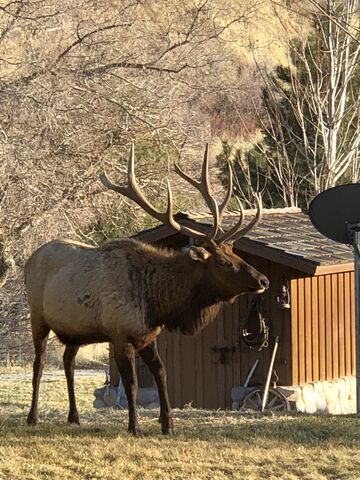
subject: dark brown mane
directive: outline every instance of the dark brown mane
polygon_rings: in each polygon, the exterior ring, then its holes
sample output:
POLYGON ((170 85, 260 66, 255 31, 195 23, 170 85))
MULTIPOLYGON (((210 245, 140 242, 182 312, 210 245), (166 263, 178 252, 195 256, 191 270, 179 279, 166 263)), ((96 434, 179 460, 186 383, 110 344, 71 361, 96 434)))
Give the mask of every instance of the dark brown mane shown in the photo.
MULTIPOLYGON (((144 243, 132 241, 132 249, 128 251, 127 258, 131 266, 129 273, 131 284, 136 284, 141 292, 141 298, 132 295, 132 299, 137 308, 143 308, 144 323, 151 328, 162 325, 171 330, 179 329, 183 333, 191 334, 199 331, 207 325, 216 315, 220 309, 220 305, 214 309, 212 305, 216 302, 215 298, 203 293, 202 269, 200 265, 193 265, 192 275, 188 275, 190 261, 188 255, 169 249, 158 249, 144 243), (146 263, 143 261, 146 252, 146 263)), ((116 249, 116 244, 111 244, 109 249, 116 249)))
POLYGON ((164 248, 145 243, 135 239, 114 239, 106 241, 106 242, 99 248, 105 252, 112 252, 116 254, 117 250, 121 255, 125 249, 129 249, 132 252, 136 252, 144 254, 151 256, 155 259, 164 258, 171 258, 180 254, 174 250, 170 248, 164 248))
POLYGON ((215 319, 223 304, 222 302, 214 303, 214 300, 203 295, 199 294, 192 298, 190 307, 182 311, 178 311, 161 320, 164 325, 169 331, 178 330, 182 333, 188 335, 194 335, 198 333, 212 321, 215 319))
POLYGON ((193 264, 187 254, 180 253, 169 249, 158 249, 146 244, 138 243, 137 253, 142 254, 140 258, 132 251, 128 258, 132 266, 130 271, 132 283, 139 285, 146 301, 145 323, 151 328, 157 326, 163 325, 169 330, 179 330, 184 334, 192 335, 199 332, 215 318, 222 306, 222 302, 217 294, 212 294, 206 286, 206 282, 202 274, 202 266, 198 264, 198 275, 196 275, 196 265, 192 265, 192 275, 188 275, 189 262, 193 264), (148 261, 144 265, 143 255, 146 251, 148 261))

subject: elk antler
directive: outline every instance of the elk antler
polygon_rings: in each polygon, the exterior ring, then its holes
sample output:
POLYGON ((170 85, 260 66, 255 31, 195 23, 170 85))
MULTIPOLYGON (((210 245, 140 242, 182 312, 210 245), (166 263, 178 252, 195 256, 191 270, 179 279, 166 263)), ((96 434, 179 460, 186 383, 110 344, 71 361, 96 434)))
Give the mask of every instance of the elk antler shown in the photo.
POLYGON ((261 196, 257 191, 254 195, 256 203, 257 211, 255 217, 250 221, 248 225, 241 229, 243 222, 244 218, 244 214, 243 209, 241 203, 238 199, 238 197, 234 197, 237 199, 240 209, 240 217, 238 222, 231 228, 216 240, 218 244, 231 241, 233 243, 238 239, 243 236, 244 236, 260 222, 262 215, 262 205, 261 196))
POLYGON ((196 188, 202 195, 212 214, 214 222, 212 230, 209 236, 209 241, 213 242, 218 232, 220 225, 220 217, 219 208, 217 203, 215 199, 211 193, 211 188, 209 180, 208 164, 209 164, 208 144, 206 144, 203 163, 202 168, 201 180, 197 181, 189 176, 175 163, 174 167, 177 174, 196 188))
POLYGON ((208 165, 209 161, 208 156, 208 144, 206 144, 202 169, 201 181, 197 181, 189 176, 175 163, 175 171, 184 179, 196 188, 202 195, 207 204, 214 219, 214 224, 211 232, 209 235, 210 240, 218 245, 225 242, 234 242, 239 238, 247 233, 252 229, 260 222, 262 213, 261 197, 259 193, 255 193, 255 197, 257 208, 257 212, 254 218, 245 228, 241 229, 243 223, 244 217, 243 209, 241 204, 237 197, 235 197, 239 203, 240 211, 240 217, 238 222, 225 233, 221 226, 223 216, 232 196, 233 190, 233 185, 232 170, 230 162, 228 162, 229 181, 226 195, 223 201, 219 207, 215 199, 211 194, 211 190, 209 182, 208 165), (218 235, 220 229, 224 234, 218 235))
POLYGON ((230 162, 228 160, 227 164, 228 168, 228 173, 229 181, 226 195, 224 199, 219 208, 219 220, 220 226, 221 228, 221 224, 224 213, 230 201, 233 191, 233 183, 232 170, 230 162))
POLYGON ((225 210, 231 198, 233 187, 231 166, 228 163, 229 175, 229 182, 226 195, 223 201, 219 207, 211 192, 208 169, 208 145, 206 145, 203 162, 201 180, 197 181, 189 176, 175 163, 175 170, 180 176, 191 184, 201 193, 209 208, 213 216, 214 223, 211 232, 207 234, 180 224, 176 221, 173 215, 173 201, 171 187, 167 179, 167 207, 165 212, 160 212, 150 203, 142 192, 136 181, 134 166, 134 146, 132 143, 128 163, 128 186, 123 186, 117 185, 111 182, 104 173, 100 175, 100 179, 104 186, 123 195, 137 203, 140 207, 153 217, 166 225, 168 225, 176 231, 190 237, 199 239, 203 242, 213 247, 225 242, 232 242, 244 235, 257 225, 261 219, 262 211, 261 198, 260 194, 256 193, 255 198, 257 206, 257 213, 250 223, 243 228, 242 227, 244 216, 242 207, 239 201, 240 211, 240 218, 238 222, 226 232, 222 231, 221 224, 225 210), (224 233, 219 236, 219 229, 224 233))
POLYGON ((153 217, 172 228, 178 232, 190 237, 197 238, 206 243, 210 243, 214 246, 216 245, 208 235, 180 224, 174 219, 172 205, 173 207, 172 193, 169 181, 167 179, 167 196, 168 202, 166 212, 163 213, 157 210, 146 198, 138 186, 135 175, 134 166, 134 146, 132 143, 128 163, 128 186, 123 186, 117 185, 111 182, 104 173, 100 175, 100 179, 104 186, 123 195, 137 203, 140 207, 153 217))

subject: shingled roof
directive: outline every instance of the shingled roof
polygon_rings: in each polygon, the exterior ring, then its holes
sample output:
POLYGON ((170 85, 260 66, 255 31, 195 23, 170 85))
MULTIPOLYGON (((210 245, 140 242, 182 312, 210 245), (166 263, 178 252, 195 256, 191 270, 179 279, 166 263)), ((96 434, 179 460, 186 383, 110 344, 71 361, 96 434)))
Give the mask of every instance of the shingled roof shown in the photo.
MULTIPOLYGON (((239 250, 254 254, 293 268, 316 275, 333 271, 346 271, 353 270, 353 256, 352 249, 348 246, 334 242, 324 237, 313 227, 308 216, 295 208, 288 209, 277 209, 265 210, 260 224, 245 237, 238 240, 235 245, 239 250)), ((193 214, 179 214, 178 221, 188 226, 194 226, 195 221, 197 228, 204 231, 210 229, 211 219, 205 215, 193 214)), ((168 227, 160 226, 153 229, 142 232, 135 237, 144 240, 153 241, 174 234, 168 227)), ((223 226, 227 231, 237 220, 236 214, 230 214, 223 219, 223 226)), ((249 216, 254 212, 246 210, 245 215, 249 216)))

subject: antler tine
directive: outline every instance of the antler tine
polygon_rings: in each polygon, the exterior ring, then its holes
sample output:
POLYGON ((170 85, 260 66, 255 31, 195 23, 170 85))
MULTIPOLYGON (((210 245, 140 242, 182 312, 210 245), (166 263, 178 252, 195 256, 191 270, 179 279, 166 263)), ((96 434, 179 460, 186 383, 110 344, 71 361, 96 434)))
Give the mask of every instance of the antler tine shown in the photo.
POLYGON ((174 219, 172 208, 173 206, 172 193, 169 180, 167 178, 167 196, 168 202, 166 212, 163 213, 159 211, 150 203, 142 192, 136 180, 134 163, 134 146, 132 143, 128 163, 128 186, 122 186, 112 183, 104 173, 100 174, 100 179, 105 187, 123 195, 132 200, 150 215, 161 222, 170 226, 175 230, 189 237, 197 237, 206 242, 208 235, 180 224, 174 219))
POLYGON ((242 206, 239 200, 237 198, 240 208, 240 217, 238 222, 228 231, 220 238, 218 239, 218 243, 222 243, 228 241, 234 242, 241 237, 244 236, 260 222, 262 215, 262 205, 261 196, 259 193, 255 193, 254 196, 256 202, 257 210, 255 217, 251 221, 251 222, 242 229, 241 229, 243 222, 244 218, 244 214, 242 206))
POLYGON ((223 235, 218 238, 218 244, 223 243, 231 239, 233 235, 235 235, 241 227, 243 223, 244 219, 244 213, 242 205, 238 197, 235 197, 239 206, 240 210, 240 216, 238 222, 231 228, 227 231, 223 233, 223 235))
MULTIPOLYGON (((228 167, 229 181, 226 195, 223 201, 219 207, 219 223, 221 229, 221 225, 223 216, 231 198, 233 191, 233 183, 232 170, 230 162, 228 160, 227 165, 228 167)), ((240 203, 240 208, 242 208, 241 204, 240 203)))
POLYGON ((141 191, 137 183, 134 170, 134 145, 132 144, 130 149, 130 153, 128 163, 128 186, 123 186, 117 185, 111 182, 107 177, 105 173, 100 174, 100 179, 104 186, 107 188, 117 192, 129 198, 134 201, 142 208, 148 213, 155 218, 159 220, 163 214, 154 207, 149 202, 141 191))
POLYGON ((202 195, 213 217, 213 221, 214 221, 212 230, 208 236, 207 234, 207 241, 211 244, 215 244, 214 240, 219 231, 220 223, 219 212, 219 208, 217 203, 211 192, 210 184, 208 167, 209 161, 209 148, 207 142, 205 149, 203 162, 202 167, 201 181, 197 181, 188 175, 175 163, 174 166, 175 170, 178 175, 197 189, 202 195))
POLYGON ((172 192, 170 183, 169 179, 166 179, 167 183, 167 194, 168 204, 167 209, 165 214, 159 214, 163 216, 162 217, 161 221, 166 224, 168 224, 174 229, 180 233, 193 238, 198 238, 206 243, 208 240, 208 235, 204 233, 186 226, 179 224, 174 218, 172 209, 173 201, 172 192))
POLYGON ((129 157, 128 164, 128 187, 127 189, 131 196, 130 198, 140 205, 147 213, 161 221, 163 221, 163 214, 156 209, 146 198, 142 192, 137 182, 135 174, 135 163, 134 148, 134 144, 131 144, 129 157))

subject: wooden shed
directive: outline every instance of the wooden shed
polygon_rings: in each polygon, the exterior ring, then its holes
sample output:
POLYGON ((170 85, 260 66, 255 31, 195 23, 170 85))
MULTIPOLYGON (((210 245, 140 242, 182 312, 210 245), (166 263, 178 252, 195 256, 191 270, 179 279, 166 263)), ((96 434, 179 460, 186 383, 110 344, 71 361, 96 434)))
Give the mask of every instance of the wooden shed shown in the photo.
MULTIPOLYGON (((330 381, 355 374, 355 344, 353 256, 351 249, 322 237, 313 227, 307 215, 295 208, 265 210, 262 221, 248 236, 237 241, 235 247, 239 255, 269 278, 271 283, 270 289, 262 296, 261 311, 269 328, 269 347, 261 349, 251 348, 243 341, 243 322, 248 319, 254 296, 248 295, 241 296, 235 303, 224 307, 215 321, 196 337, 163 331, 158 338, 159 352, 167 368, 170 399, 173 406, 182 407, 187 404, 200 408, 232 408, 231 389, 243 384, 249 371, 255 360, 259 358, 259 364, 252 380, 253 384, 264 384, 270 360, 274 338, 279 335, 280 343, 274 367, 278 385, 294 386, 315 382, 330 381)), ((148 242, 179 249, 188 244, 188 239, 174 232, 166 226, 160 226, 153 229, 141 232, 136 238, 148 242)), ((196 224, 205 231, 210 228, 209 219, 181 215, 178 220, 189 226, 196 224)), ((145 366, 138 363, 139 386, 152 386, 152 379, 145 366)), ((114 386, 118 381, 118 375, 114 360, 110 358, 111 382, 114 386)), ((226 229, 237 219, 229 215, 224 221, 226 229)))

